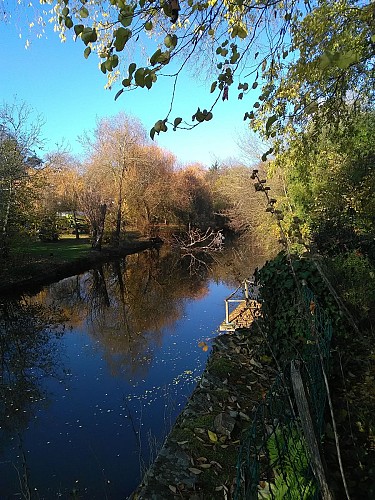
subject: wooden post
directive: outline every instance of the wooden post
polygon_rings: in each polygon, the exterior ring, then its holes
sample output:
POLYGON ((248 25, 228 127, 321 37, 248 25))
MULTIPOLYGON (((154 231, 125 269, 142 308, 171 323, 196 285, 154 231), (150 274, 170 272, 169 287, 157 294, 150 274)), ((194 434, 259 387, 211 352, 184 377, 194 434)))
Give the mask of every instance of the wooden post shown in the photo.
POLYGON ((225 300, 225 311, 226 315, 225 316, 226 320, 226 324, 230 323, 229 322, 229 307, 228 300, 225 300))
POLYGON ((321 458, 319 449, 314 430, 314 428, 302 379, 298 366, 292 360, 291 365, 291 377, 293 389, 297 405, 302 427, 303 433, 311 460, 311 466, 315 477, 319 483, 321 495, 323 500, 333 500, 333 497, 326 480, 323 464, 321 458))
POLYGON ((247 301, 249 297, 248 282, 246 279, 244 283, 245 285, 245 298, 247 301))

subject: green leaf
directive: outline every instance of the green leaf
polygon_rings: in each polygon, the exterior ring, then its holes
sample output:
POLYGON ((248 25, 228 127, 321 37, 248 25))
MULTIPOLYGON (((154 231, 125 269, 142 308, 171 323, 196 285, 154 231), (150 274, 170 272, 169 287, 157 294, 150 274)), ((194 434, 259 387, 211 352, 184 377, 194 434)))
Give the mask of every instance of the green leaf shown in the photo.
POLYGON ((214 81, 211 85, 210 93, 213 93, 215 90, 217 86, 217 81, 214 81))
POLYGON ((139 68, 135 73, 135 81, 138 86, 143 87, 145 86, 144 76, 145 70, 144 68, 139 68))
POLYGON ((203 112, 202 112, 199 107, 198 109, 194 116, 197 121, 201 123, 202 122, 205 120, 205 116, 203 112))
POLYGON ((182 122, 182 118, 178 117, 176 119, 175 117, 174 124, 174 128, 175 130, 177 126, 182 122))
POLYGON ((218 442, 218 439, 217 434, 209 430, 207 430, 208 436, 211 442, 216 443, 218 442))
POLYGON ((172 48, 172 49, 176 47, 177 43, 178 40, 176 35, 174 34, 170 35, 169 33, 164 39, 164 43, 167 48, 172 48))
POLYGON ((97 33, 95 29, 93 28, 88 27, 84 28, 81 34, 81 38, 85 45, 88 45, 88 43, 93 43, 97 41, 97 33))
POLYGON ((150 136, 153 141, 154 139, 154 137, 156 132, 154 127, 152 127, 150 131, 150 136))
POLYGON ((170 59, 170 53, 169 51, 165 51, 160 54, 158 58, 158 62, 163 65, 165 65, 169 63, 170 59))
POLYGON ((155 132, 159 134, 159 133, 162 129, 164 123, 163 120, 158 120, 155 124, 153 128, 154 128, 155 132))
POLYGON ((74 27, 74 31, 76 35, 77 36, 81 34, 84 28, 84 25, 80 24, 79 25, 75 25, 74 27))
POLYGON ((129 66, 128 71, 130 79, 131 77, 134 72, 136 68, 136 64, 135 63, 131 63, 129 66))
POLYGON ((270 128, 277 120, 277 115, 272 115, 274 116, 269 117, 266 123, 266 132, 268 132, 270 128))
POLYGON ((161 48, 157 49, 155 53, 151 56, 150 61, 150 63, 153 67, 158 61, 158 59, 161 53, 161 48))
POLYGON ((84 51, 84 57, 87 59, 89 56, 91 52, 91 48, 90 47, 86 47, 84 51))
POLYGON ((117 55, 115 54, 111 56, 111 60, 112 68, 114 68, 118 66, 119 60, 117 55))
POLYGON ((71 29, 73 26, 73 22, 71 18, 70 17, 66 17, 65 20, 65 26, 69 29, 71 29))
POLYGON ((240 53, 236 52, 234 53, 233 53, 230 59, 230 63, 233 64, 235 64, 238 60, 240 57, 240 53))
POLYGON ((89 16, 89 12, 87 8, 86 7, 82 7, 79 12, 80 17, 83 18, 87 18, 89 16))
POLYGON ((356 52, 352 51, 349 51, 342 54, 340 54, 337 60, 336 65, 341 69, 346 69, 351 65, 359 61, 360 57, 359 56, 356 52))
POLYGON ((131 25, 133 18, 134 12, 132 7, 128 6, 126 6, 127 8, 123 10, 121 10, 118 16, 118 19, 121 24, 125 27, 127 27, 131 25))
POLYGON ((69 8, 68 7, 64 7, 61 12, 64 17, 68 16, 69 12, 69 8))
POLYGON ((151 89, 153 82, 152 75, 150 71, 148 71, 147 74, 145 72, 145 77, 144 79, 145 85, 147 89, 151 89))
POLYGON ((151 21, 149 21, 145 23, 144 27, 146 31, 151 31, 153 29, 153 25, 151 21))
POLYGON ((171 17, 172 15, 172 9, 170 4, 166 2, 164 2, 162 6, 164 13, 167 17, 171 17))
POLYGON ((116 49, 117 53, 123 50, 126 44, 131 37, 132 33, 131 30, 130 30, 126 28, 120 27, 114 32, 115 38, 114 45, 116 49))

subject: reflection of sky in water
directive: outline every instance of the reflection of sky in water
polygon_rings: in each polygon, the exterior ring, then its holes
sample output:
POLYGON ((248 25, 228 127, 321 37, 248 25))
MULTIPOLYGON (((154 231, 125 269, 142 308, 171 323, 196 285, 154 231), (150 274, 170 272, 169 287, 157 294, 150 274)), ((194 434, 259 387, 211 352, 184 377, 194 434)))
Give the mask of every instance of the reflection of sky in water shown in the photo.
POLYGON ((34 414, 26 431, 19 435, 13 435, 9 446, 4 444, 4 435, 0 440, 0 499, 7 498, 20 491, 20 481, 18 476, 23 474, 22 462, 28 467, 29 485, 33 498, 67 498, 74 488, 86 499, 124 499, 136 486, 140 479, 140 471, 155 455, 155 441, 161 442, 186 401, 204 367, 207 354, 198 347, 198 342, 212 338, 224 316, 224 298, 232 291, 223 285, 210 282, 208 294, 197 300, 185 300, 183 316, 171 327, 163 329, 161 345, 152 344, 152 336, 144 356, 150 351, 152 362, 141 378, 130 380, 120 373, 114 376, 104 358, 102 344, 80 328, 67 331, 60 340, 62 364, 68 371, 63 378, 53 379, 46 378, 43 383, 51 397, 36 403, 34 414))

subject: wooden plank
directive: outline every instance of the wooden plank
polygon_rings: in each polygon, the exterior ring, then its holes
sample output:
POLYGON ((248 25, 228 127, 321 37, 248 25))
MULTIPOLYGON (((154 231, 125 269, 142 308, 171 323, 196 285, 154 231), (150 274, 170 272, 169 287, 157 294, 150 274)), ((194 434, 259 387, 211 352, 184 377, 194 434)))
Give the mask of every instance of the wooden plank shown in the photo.
POLYGON ((302 379, 298 366, 293 360, 291 363, 291 377, 293 389, 301 422, 302 429, 311 460, 311 467, 320 487, 320 492, 323 500, 333 500, 333 497, 331 493, 326 479, 323 465, 320 454, 318 443, 315 435, 314 428, 302 379))

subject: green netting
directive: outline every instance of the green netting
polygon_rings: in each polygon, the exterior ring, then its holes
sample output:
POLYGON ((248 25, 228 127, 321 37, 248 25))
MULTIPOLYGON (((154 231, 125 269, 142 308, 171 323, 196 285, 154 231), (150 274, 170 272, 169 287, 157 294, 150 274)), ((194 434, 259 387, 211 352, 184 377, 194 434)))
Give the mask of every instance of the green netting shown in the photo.
MULTIPOLYGON (((286 364, 274 382, 264 400, 259 404, 252 424, 242 444, 238 459, 238 469, 236 489, 234 497, 236 500, 251 499, 293 499, 298 500, 319 498, 320 487, 312 471, 309 451, 305 441, 292 386, 291 362, 286 364)), ((313 423, 313 431, 319 442, 322 431, 326 393, 322 365, 327 373, 332 329, 330 320, 325 312, 316 302, 312 293, 307 287, 303 287, 302 292, 306 310, 306 326, 307 344, 299 359, 293 360, 299 368, 313 423)))

